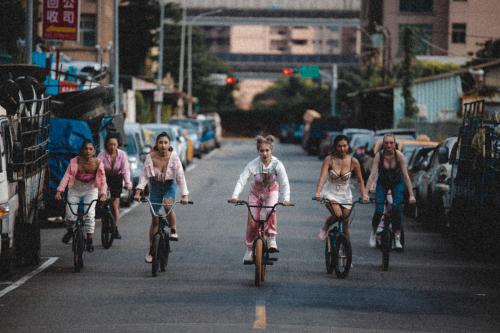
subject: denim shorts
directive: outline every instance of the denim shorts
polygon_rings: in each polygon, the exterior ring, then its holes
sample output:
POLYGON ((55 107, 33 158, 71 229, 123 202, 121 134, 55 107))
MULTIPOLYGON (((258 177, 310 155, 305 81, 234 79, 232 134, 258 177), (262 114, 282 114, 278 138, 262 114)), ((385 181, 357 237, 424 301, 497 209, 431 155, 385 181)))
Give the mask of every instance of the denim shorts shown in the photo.
POLYGON ((176 185, 174 180, 168 180, 164 182, 160 182, 152 179, 149 183, 150 190, 149 199, 153 204, 153 208, 156 214, 158 214, 162 206, 160 205, 155 205, 154 203, 160 204, 166 199, 170 199, 175 202, 176 194, 176 185))

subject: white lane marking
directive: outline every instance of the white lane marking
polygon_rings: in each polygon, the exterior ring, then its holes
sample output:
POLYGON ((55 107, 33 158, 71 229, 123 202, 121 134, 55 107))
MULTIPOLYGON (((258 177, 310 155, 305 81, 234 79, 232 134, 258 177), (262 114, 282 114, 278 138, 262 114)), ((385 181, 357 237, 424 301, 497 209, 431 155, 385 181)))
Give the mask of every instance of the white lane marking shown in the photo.
POLYGON ((199 165, 197 164, 192 164, 188 166, 185 171, 188 172, 192 171, 194 169, 199 165))
POLYGON ((0 298, 2 297, 13 290, 17 289, 19 287, 25 283, 30 279, 44 270, 50 266, 54 263, 60 258, 56 257, 49 257, 48 260, 36 269, 29 273, 24 276, 23 277, 4 289, 0 291, 0 298))
POLYGON ((261 300, 257 300, 256 302, 255 315, 256 318, 253 324, 253 329, 266 329, 267 322, 266 321, 266 310, 265 301, 261 300))
POLYGON ((135 201, 131 204, 131 206, 127 208, 120 211, 120 218, 122 218, 131 211, 139 206, 139 203, 135 201))
POLYGON ((205 159, 206 160, 211 158, 218 150, 219 149, 215 149, 213 150, 202 159, 205 159))

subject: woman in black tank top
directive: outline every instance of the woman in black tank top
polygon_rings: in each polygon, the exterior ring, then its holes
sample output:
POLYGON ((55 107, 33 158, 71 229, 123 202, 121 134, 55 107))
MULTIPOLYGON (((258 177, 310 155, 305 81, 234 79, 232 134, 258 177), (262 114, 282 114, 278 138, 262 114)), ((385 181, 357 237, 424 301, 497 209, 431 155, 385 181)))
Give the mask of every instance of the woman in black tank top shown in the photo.
POLYGON ((372 193, 375 186, 375 194, 376 208, 372 220, 372 233, 370 239, 370 246, 375 247, 375 232, 384 211, 384 205, 387 193, 390 189, 393 197, 393 216, 392 227, 395 234, 396 242, 396 248, 402 247, 399 240, 401 225, 401 207, 404 200, 404 196, 405 184, 407 190, 410 203, 415 203, 415 198, 413 192, 413 187, 407 171, 406 163, 403 154, 396 149, 396 141, 394 135, 390 134, 386 134, 383 139, 383 149, 375 156, 367 186, 368 190, 372 193))

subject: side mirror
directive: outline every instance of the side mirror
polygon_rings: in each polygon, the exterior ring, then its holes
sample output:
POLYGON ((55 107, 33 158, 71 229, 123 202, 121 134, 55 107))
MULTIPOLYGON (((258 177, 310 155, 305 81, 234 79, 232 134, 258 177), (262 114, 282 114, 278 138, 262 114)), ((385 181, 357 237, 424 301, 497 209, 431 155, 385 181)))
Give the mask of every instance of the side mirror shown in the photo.
POLYGON ((151 146, 147 145, 146 145, 142 148, 141 153, 141 155, 146 155, 150 153, 152 149, 151 146))
POLYGON ((444 146, 440 146, 438 149, 437 153, 438 155, 438 160, 440 164, 443 164, 448 163, 449 159, 448 157, 449 155, 449 151, 448 147, 444 146))

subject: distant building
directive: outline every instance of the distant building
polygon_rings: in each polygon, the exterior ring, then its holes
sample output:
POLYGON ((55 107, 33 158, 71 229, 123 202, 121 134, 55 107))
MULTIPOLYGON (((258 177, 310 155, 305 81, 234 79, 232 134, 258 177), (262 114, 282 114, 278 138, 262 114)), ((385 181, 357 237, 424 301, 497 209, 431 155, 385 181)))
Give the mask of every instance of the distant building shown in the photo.
POLYGON ((448 42, 448 49, 449 55, 470 56, 474 56, 477 51, 482 48, 487 40, 500 38, 500 25, 499 21, 500 13, 500 2, 497 0, 475 0, 459 1, 455 0, 450 2, 449 15, 448 42))
MULTIPOLYGON (((79 35, 77 41, 65 41, 52 43, 62 52, 73 60, 95 62, 109 64, 113 37, 113 0, 80 0, 80 14, 79 35)), ((38 30, 42 32, 42 24, 40 18, 38 30)), ((42 1, 40 1, 40 8, 39 12, 42 16, 42 1)))

